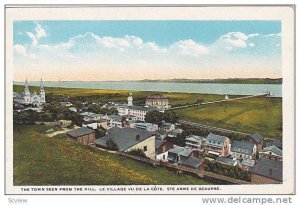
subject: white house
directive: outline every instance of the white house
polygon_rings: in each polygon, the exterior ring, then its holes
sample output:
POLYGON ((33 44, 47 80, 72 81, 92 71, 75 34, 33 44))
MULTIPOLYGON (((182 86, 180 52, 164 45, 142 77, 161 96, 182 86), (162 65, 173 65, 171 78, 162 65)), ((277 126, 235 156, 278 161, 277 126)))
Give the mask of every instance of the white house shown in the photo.
POLYGON ((98 128, 98 124, 97 121, 86 121, 82 123, 82 127, 90 128, 91 129, 97 129, 98 128))
POLYGON ((99 120, 101 119, 103 115, 102 114, 98 114, 91 112, 82 112, 84 113, 79 114, 85 118, 82 120, 86 121, 99 120))
POLYGON ((170 132, 174 130, 175 130, 175 124, 166 122, 163 122, 161 126, 160 125, 160 129, 166 131, 166 132, 170 132))
POLYGON ((188 137, 185 140, 186 147, 189 147, 196 150, 200 150, 199 151, 203 149, 202 145, 205 141, 206 138, 202 137, 203 136, 192 135, 188 137))
POLYGON ((145 121, 145 117, 147 113, 147 112, 156 110, 162 112, 164 112, 165 111, 157 108, 149 107, 137 106, 133 105, 133 97, 131 92, 130 94, 127 100, 128 100, 128 104, 118 105, 117 109, 120 116, 125 116, 130 119, 135 120, 141 121, 145 121))
POLYGON ((156 138, 155 141, 155 155, 156 155, 155 159, 159 161, 163 161, 167 162, 168 160, 168 151, 174 147, 175 146, 171 143, 165 140, 159 139, 156 138))

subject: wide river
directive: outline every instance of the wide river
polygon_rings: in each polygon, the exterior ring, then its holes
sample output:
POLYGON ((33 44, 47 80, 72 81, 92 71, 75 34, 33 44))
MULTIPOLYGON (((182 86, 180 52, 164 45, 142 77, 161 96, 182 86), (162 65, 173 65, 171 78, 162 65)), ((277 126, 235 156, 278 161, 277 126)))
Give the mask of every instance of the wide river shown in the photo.
MULTIPOLYGON (((105 89, 112 90, 117 90, 140 91, 153 91, 172 92, 195 93, 220 94, 225 95, 225 94, 232 95, 253 95, 268 91, 270 91, 273 97, 282 97, 282 84, 232 84, 210 83, 191 83, 169 82, 152 82, 130 81, 108 81, 104 82, 94 81, 45 81, 44 83, 45 87, 52 87, 75 88, 105 89)), ((40 82, 29 82, 29 86, 39 86, 40 82)), ((14 82, 14 84, 19 85, 24 85, 24 82, 14 82)))

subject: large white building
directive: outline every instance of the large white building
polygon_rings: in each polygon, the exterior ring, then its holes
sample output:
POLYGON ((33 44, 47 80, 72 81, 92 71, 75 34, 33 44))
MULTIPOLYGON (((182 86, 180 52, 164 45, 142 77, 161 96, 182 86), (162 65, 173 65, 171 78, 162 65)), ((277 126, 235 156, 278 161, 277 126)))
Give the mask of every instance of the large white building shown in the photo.
POLYGON ((132 93, 130 93, 128 99, 128 104, 119 105, 117 108, 119 116, 125 116, 133 120, 145 121, 145 117, 147 113, 147 112, 156 110, 161 112, 165 112, 161 109, 156 108, 152 107, 148 107, 138 106, 133 105, 133 98, 132 93))
POLYGON ((145 105, 149 107, 156 107, 162 109, 166 109, 170 108, 169 101, 169 99, 168 98, 164 96, 159 94, 155 94, 155 95, 148 96, 146 99, 145 105))
POLYGON ((43 83, 41 78, 40 89, 39 93, 35 92, 35 91, 32 93, 30 92, 27 79, 26 79, 24 88, 24 92, 20 93, 14 93, 14 101, 27 105, 30 105, 39 106, 45 103, 46 103, 45 92, 43 83))

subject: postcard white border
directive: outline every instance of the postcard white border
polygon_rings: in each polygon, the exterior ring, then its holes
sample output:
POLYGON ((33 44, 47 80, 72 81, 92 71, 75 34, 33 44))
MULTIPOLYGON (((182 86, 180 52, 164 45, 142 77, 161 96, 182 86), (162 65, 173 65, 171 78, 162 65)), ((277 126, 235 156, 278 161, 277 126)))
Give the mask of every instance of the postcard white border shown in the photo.
MULTIPOLYGON (((195 6, 191 7, 183 6, 173 6, 165 7, 153 6, 147 7, 121 6, 113 5, 115 6, 56 5, 43 7, 31 5, 21 7, 21 6, 6 5, 5 15, 6 31, 5 30, 6 56, 5 68, 6 74, 6 134, 6 165, 5 169, 6 173, 6 194, 295 194, 295 122, 294 118, 295 108, 295 80, 294 76, 295 72, 295 48, 294 7, 286 5, 278 6, 214 6, 195 6), (31 191, 27 192, 21 191, 21 188, 26 188, 26 186, 13 186, 13 153, 12 100, 13 74, 13 20, 280 20, 282 27, 282 62, 283 92, 283 145, 284 149, 283 164, 283 184, 275 185, 215 185, 221 190, 205 191, 166 191, 167 187, 188 187, 186 186, 150 186, 119 186, 122 187, 136 187, 149 188, 149 190, 138 191, 134 192, 112 191, 99 191, 95 192, 87 191, 76 192, 54 191, 31 191), (161 187, 165 191, 154 191, 154 187, 161 187)), ((115 186, 66 186, 69 187, 91 187, 100 188, 117 187, 115 186)), ((59 186, 38 186, 45 188, 55 187, 59 189, 59 186)), ((191 187, 214 187, 212 186, 188 186, 191 187)), ((31 188, 37 186, 28 186, 31 188)))

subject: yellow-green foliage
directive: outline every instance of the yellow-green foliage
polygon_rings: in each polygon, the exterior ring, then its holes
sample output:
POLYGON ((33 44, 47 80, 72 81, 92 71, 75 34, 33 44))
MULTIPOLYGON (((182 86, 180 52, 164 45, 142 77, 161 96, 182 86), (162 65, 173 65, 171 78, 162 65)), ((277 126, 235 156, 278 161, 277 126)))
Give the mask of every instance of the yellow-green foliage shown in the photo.
POLYGON ((253 133, 258 132, 267 137, 280 139, 282 136, 282 102, 281 98, 273 98, 257 97, 259 98, 254 98, 234 101, 214 104, 202 105, 201 107, 197 107, 182 109, 176 111, 180 118, 205 123, 243 132, 253 133))
POLYGON ((60 139, 46 137, 44 133, 48 126, 36 126, 14 125, 14 145, 13 149, 14 159, 14 170, 13 175, 14 185, 118 185, 149 184, 212 184, 210 182, 184 174, 177 175, 176 172, 170 171, 164 168, 153 168, 152 166, 131 160, 114 154, 110 154, 90 147, 81 145, 63 140, 60 136, 60 139))

